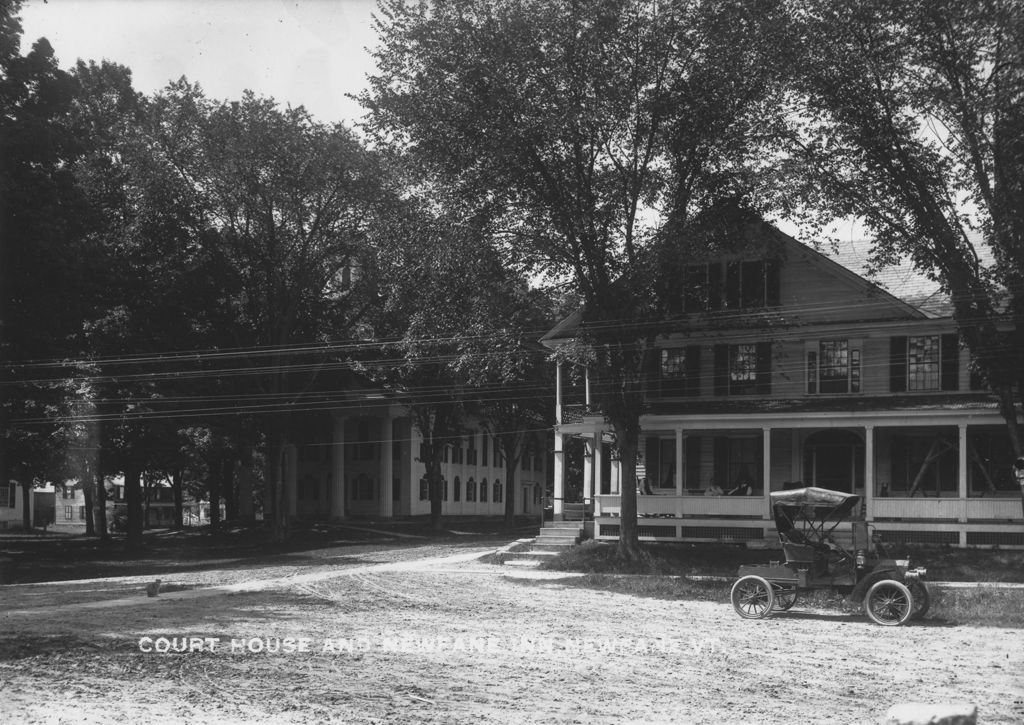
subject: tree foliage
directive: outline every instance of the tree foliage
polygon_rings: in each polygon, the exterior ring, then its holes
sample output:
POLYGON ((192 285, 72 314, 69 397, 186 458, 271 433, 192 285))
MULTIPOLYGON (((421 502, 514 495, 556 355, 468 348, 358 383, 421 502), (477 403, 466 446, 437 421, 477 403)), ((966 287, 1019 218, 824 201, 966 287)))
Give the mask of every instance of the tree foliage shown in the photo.
POLYGON ((790 139, 790 163, 780 166, 790 183, 801 182, 799 198, 825 218, 850 215, 862 219, 873 239, 873 263, 880 267, 906 257, 949 292, 961 336, 972 353, 975 367, 998 395, 1018 455, 1024 453, 1017 427, 1016 405, 1024 388, 1024 341, 1020 323, 1024 308, 1024 107, 1024 6, 1011 0, 925 0, 896 3, 868 0, 834 3, 802 0, 790 4, 794 36, 801 38, 801 59, 794 86, 794 127, 790 139))
POLYGON ((655 330, 635 323, 650 319, 654 310, 651 255, 643 253, 661 234, 681 238, 693 213, 723 194, 736 195, 746 189, 741 163, 753 156, 751 143, 767 117, 759 112, 770 94, 773 47, 763 41, 777 25, 771 3, 756 11, 738 2, 648 2, 641 0, 596 0, 573 2, 459 0, 428 5, 385 2, 378 27, 381 43, 375 53, 379 71, 361 100, 369 111, 367 126, 379 143, 397 145, 475 207, 496 210, 505 259, 527 271, 567 282, 580 294, 585 310, 583 333, 601 407, 617 431, 624 473, 620 546, 629 554, 637 552, 635 477, 645 344, 655 330))

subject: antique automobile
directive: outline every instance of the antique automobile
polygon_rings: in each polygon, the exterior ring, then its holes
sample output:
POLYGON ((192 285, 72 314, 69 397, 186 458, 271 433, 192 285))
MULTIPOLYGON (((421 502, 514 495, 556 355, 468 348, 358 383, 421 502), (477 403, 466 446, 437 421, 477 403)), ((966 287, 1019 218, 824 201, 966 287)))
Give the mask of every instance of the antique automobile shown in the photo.
POLYGON ((867 616, 877 624, 895 626, 926 614, 930 600, 923 568, 911 569, 909 561, 886 558, 882 544, 869 534, 867 524, 861 517, 860 496, 819 488, 809 487, 770 493, 770 502, 786 562, 741 566, 731 592, 731 601, 736 612, 743 618, 758 619, 793 608, 801 593, 809 590, 831 588, 847 594, 848 600, 862 603, 867 616), (849 541, 838 527, 845 522, 850 522, 849 541))

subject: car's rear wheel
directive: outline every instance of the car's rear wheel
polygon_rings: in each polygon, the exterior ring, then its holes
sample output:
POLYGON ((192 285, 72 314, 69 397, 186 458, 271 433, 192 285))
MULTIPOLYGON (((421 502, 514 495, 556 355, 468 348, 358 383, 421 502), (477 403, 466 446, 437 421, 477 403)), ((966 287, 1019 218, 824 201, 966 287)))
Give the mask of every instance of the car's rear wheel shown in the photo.
POLYGON ((871 586, 864 600, 864 609, 869 618, 878 624, 886 626, 896 626, 904 624, 914 612, 913 596, 907 586, 896 580, 884 579, 871 586))
POLYGON ((734 583, 731 592, 731 601, 736 612, 743 618, 754 619, 765 618, 771 614, 775 599, 773 588, 769 582, 760 576, 749 575, 741 578, 734 583))
POLYGON ((774 610, 779 611, 788 611, 796 604, 798 597, 797 589, 794 587, 790 588, 777 584, 773 584, 774 601, 773 606, 774 610))
POLYGON ((925 583, 918 579, 910 581, 907 586, 911 593, 913 598, 913 609, 911 617, 917 619, 924 617, 930 609, 930 593, 925 583))

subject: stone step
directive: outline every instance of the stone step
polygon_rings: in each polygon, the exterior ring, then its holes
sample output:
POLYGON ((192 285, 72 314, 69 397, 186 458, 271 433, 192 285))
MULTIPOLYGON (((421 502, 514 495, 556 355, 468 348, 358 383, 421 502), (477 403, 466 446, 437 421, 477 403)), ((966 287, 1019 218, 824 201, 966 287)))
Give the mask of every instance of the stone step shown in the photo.
POLYGON ((572 536, 538 536, 533 546, 541 545, 539 544, 552 545, 573 546, 578 543, 578 537, 572 536))
POLYGON ((536 559, 512 559, 508 560, 503 564, 506 566, 520 568, 536 568, 540 566, 542 560, 536 559))
POLYGON ((558 552, 548 551, 528 550, 530 551, 510 552, 506 555, 508 557, 507 561, 531 559, 547 559, 556 556, 558 552))
POLYGON ((547 543, 537 542, 531 551, 543 553, 560 553, 573 548, 576 544, 552 543, 547 543))

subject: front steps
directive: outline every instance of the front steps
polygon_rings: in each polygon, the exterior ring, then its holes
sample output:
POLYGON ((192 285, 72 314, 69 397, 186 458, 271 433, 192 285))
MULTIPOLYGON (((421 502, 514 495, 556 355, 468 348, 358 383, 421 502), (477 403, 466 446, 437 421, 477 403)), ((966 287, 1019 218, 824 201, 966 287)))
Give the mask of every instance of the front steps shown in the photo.
POLYGON ((532 542, 529 547, 519 551, 510 551, 506 553, 505 566, 536 568, 545 561, 578 544, 583 532, 583 521, 545 521, 538 535, 532 542))

